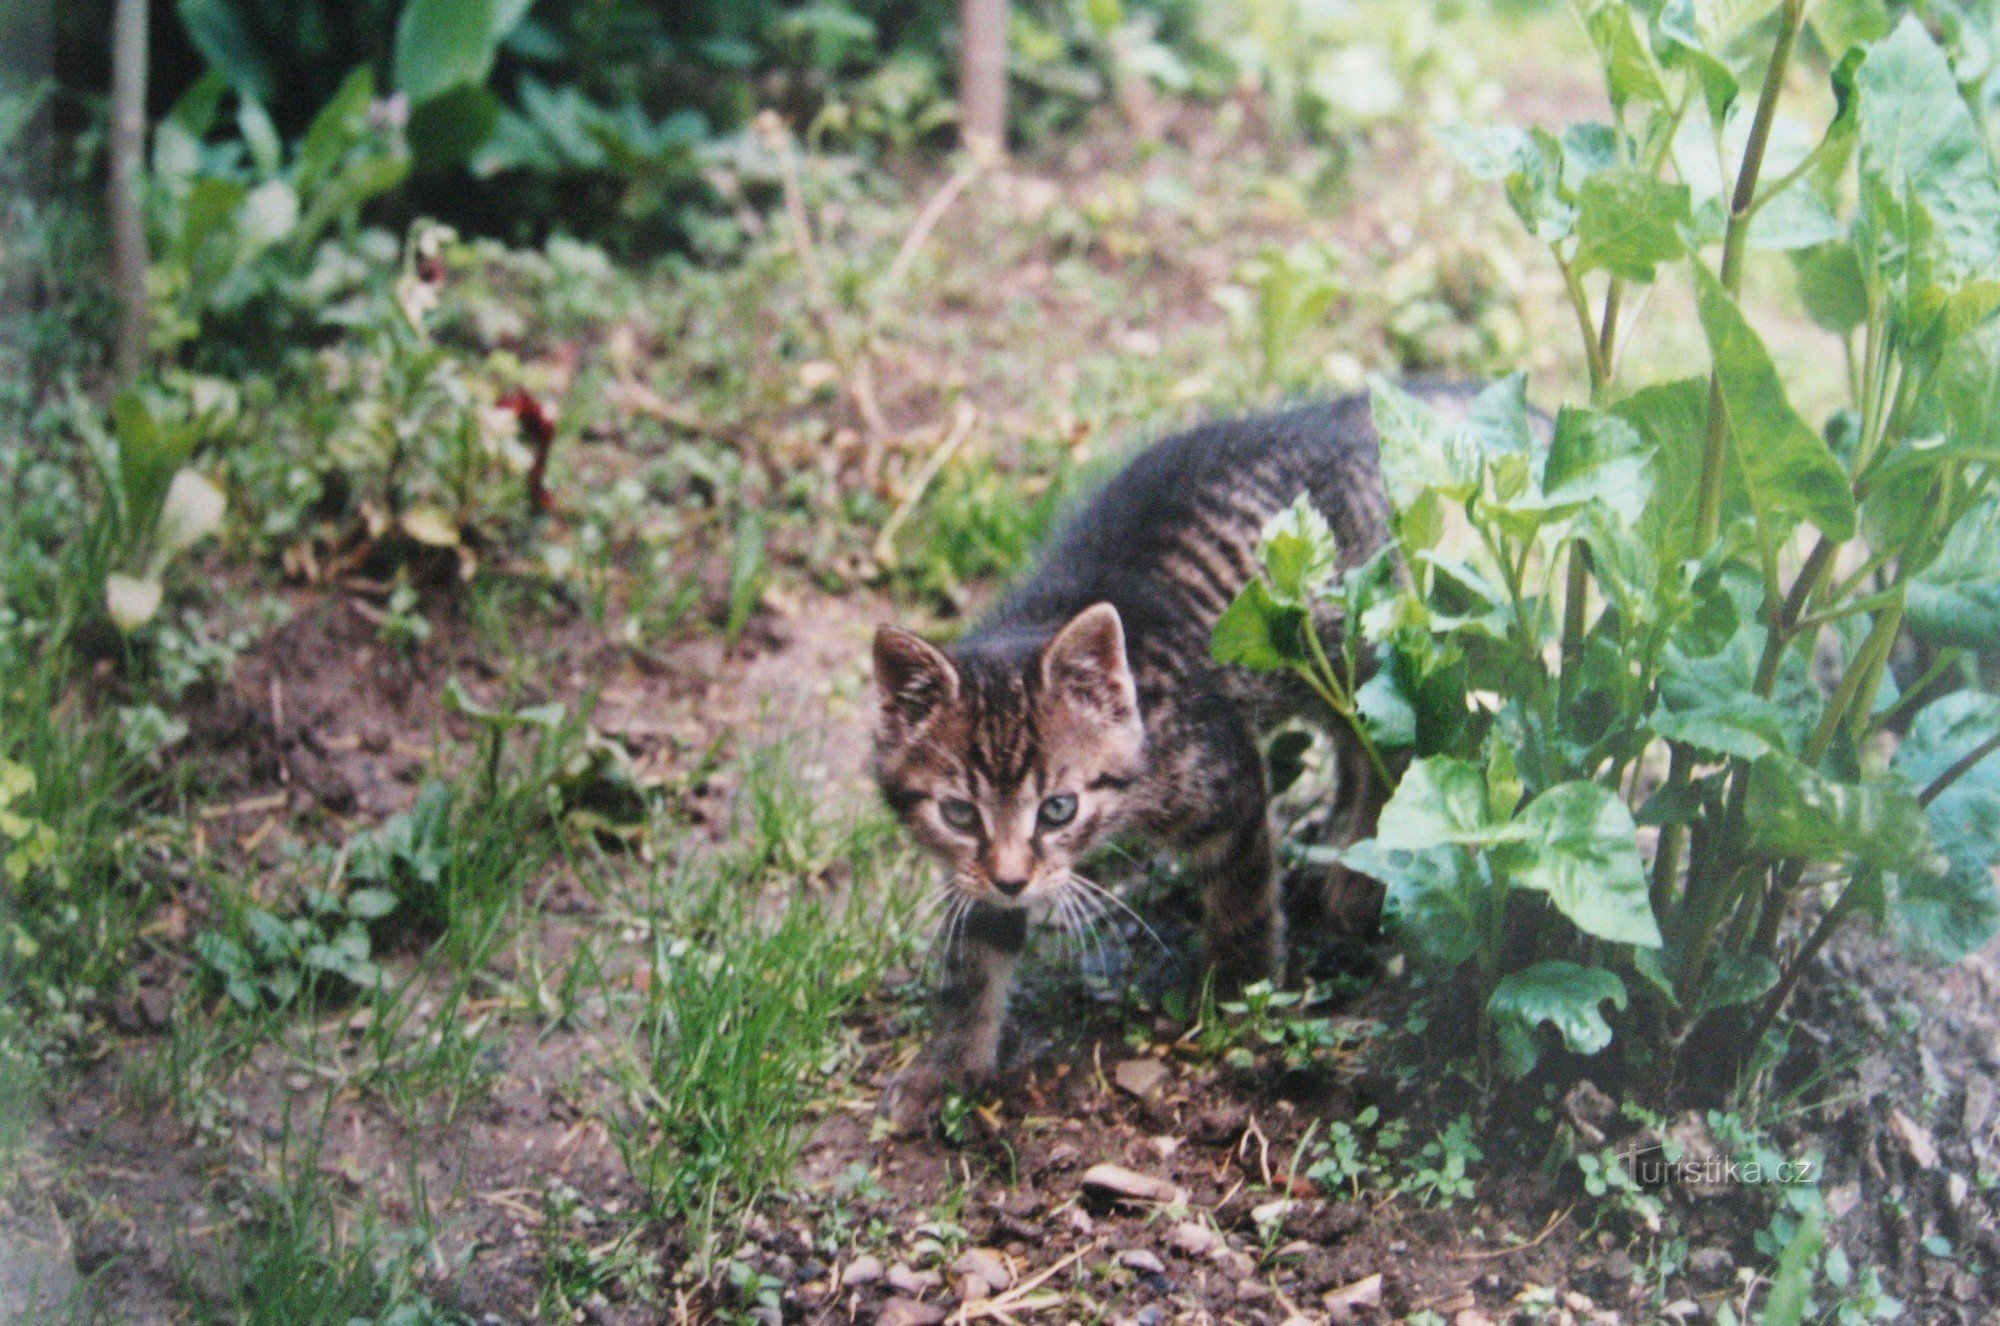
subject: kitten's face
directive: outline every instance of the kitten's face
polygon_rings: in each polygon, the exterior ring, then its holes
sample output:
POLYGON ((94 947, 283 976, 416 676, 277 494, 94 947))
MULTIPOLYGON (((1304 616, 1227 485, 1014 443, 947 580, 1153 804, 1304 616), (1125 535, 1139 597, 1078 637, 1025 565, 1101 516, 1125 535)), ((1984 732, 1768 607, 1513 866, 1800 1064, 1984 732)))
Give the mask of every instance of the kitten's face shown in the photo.
POLYGON ((886 799, 919 843, 948 866, 953 890, 994 906, 1039 907, 1069 885, 1071 864, 1089 848, 1129 821, 1131 787, 1144 771, 1145 739, 1118 614, 1109 604, 1100 604, 1081 613, 1038 650, 1000 648, 952 657, 916 636, 888 627, 878 633, 873 651, 881 703, 875 737, 875 769, 886 799))

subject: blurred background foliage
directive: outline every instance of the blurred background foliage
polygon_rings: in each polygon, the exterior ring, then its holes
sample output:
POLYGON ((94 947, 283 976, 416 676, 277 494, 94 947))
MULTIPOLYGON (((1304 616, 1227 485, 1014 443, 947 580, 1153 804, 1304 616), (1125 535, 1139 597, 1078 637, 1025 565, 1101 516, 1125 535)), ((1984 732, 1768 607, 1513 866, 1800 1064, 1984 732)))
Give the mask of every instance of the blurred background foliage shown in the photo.
MULTIPOLYGON (((616 246, 725 242, 702 222, 721 203, 711 167, 745 164, 743 130, 756 109, 773 108, 826 143, 870 152, 950 142, 955 0, 220 0, 162 0, 152 6, 150 110, 156 123, 208 79, 227 89, 233 106, 210 128, 255 156, 266 143, 298 138, 363 68, 383 102, 375 121, 404 133, 413 169, 377 207, 387 220, 432 215, 464 230, 527 243, 560 228, 616 246)), ((1015 132, 1030 137, 1075 121, 1129 67, 1184 88, 1199 76, 1220 87, 1229 77, 1221 51, 1209 47, 1196 0, 1026 0, 1012 7, 1015 132)), ((95 151, 107 81, 110 0, 66 0, 55 7, 54 115, 80 151, 95 151)))

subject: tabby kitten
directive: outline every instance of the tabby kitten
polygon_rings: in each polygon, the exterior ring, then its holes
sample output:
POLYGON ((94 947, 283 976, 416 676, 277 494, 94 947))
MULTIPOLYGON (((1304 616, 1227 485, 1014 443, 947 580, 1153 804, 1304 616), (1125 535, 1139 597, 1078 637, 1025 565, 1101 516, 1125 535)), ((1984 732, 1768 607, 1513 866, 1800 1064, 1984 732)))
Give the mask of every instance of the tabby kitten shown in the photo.
POLYGON ((873 645, 880 702, 873 767, 886 801, 917 841, 950 871, 934 1040, 884 1097, 883 1112, 911 1124, 928 1112, 946 1083, 978 1080, 995 1070, 1012 974, 1031 919, 1070 913, 1094 886, 1074 873, 1076 860, 1111 836, 1134 830, 1187 853, 1203 878, 1205 956, 1223 989, 1279 974, 1283 948, 1260 729, 1290 714, 1316 715, 1336 742, 1347 834, 1370 834, 1382 799, 1350 734, 1300 686, 1212 662, 1209 645, 1213 624, 1254 572, 1256 545, 1265 522, 1304 491, 1330 524, 1347 565, 1364 560, 1386 540, 1388 514, 1367 398, 1357 397, 1261 417, 1207 424, 1151 446, 1077 511, 1043 553, 1038 566, 957 643, 944 649, 900 629, 883 627, 873 645))

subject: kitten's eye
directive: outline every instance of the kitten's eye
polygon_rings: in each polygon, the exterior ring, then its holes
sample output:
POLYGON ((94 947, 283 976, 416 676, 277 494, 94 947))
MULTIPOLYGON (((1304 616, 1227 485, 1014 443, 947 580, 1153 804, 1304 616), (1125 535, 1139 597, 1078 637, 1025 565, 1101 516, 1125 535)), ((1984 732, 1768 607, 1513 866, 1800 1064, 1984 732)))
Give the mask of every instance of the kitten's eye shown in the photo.
POLYGON ((981 821, 977 807, 969 801, 961 799, 944 799, 939 804, 940 815, 947 825, 956 830, 969 833, 979 829, 981 821))
POLYGON ((1078 804, 1077 797, 1072 794, 1061 794, 1045 799, 1041 804, 1038 811, 1038 818, 1045 827, 1059 827, 1073 820, 1077 812, 1078 804))

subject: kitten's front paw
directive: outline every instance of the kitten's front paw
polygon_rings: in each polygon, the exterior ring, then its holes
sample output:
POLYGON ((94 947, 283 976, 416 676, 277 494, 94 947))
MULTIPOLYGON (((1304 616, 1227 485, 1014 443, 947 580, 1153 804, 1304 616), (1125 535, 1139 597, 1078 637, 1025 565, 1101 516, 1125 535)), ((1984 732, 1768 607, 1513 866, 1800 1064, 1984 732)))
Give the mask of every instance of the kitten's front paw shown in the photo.
POLYGON ((938 1117, 946 1091, 953 1081, 952 1077, 936 1064, 918 1060, 898 1074, 883 1092, 877 1107, 877 1117, 888 1121, 898 1132, 907 1134, 918 1133, 928 1129, 938 1117))

